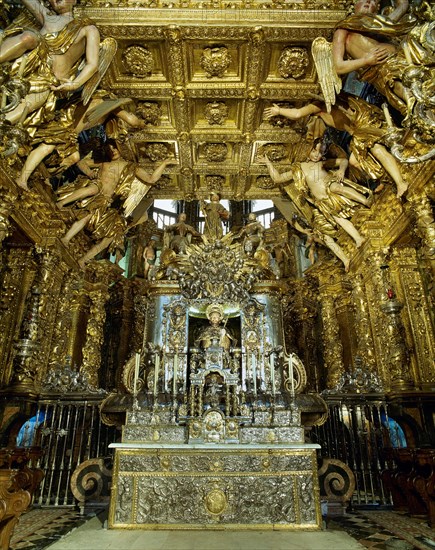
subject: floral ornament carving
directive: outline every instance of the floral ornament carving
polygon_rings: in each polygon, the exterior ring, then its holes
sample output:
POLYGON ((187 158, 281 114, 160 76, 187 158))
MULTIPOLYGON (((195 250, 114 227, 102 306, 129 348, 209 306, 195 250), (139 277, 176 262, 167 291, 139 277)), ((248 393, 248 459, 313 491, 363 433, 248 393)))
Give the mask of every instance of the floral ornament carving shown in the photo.
POLYGON ((261 189, 267 189, 265 190, 277 188, 275 182, 268 176, 258 176, 256 180, 256 186, 261 189))
POLYGON ((166 144, 162 143, 146 143, 142 149, 144 156, 150 160, 154 162, 158 161, 162 161, 168 158, 171 154, 169 149, 166 144))
POLYGON ((225 179, 223 176, 213 175, 209 175, 211 176, 206 176, 206 185, 208 190, 212 193, 219 193, 222 191, 224 184, 225 179))
POLYGON ((137 45, 134 45, 126 48, 122 56, 122 60, 126 72, 136 77, 141 78, 152 75, 154 65, 154 60, 151 52, 145 47, 137 45))
POLYGON ((204 153, 205 157, 208 162, 223 162, 226 158, 228 153, 228 149, 226 144, 222 143, 207 143, 204 147, 204 153))
POLYGON ((231 56, 226 46, 216 46, 214 47, 204 49, 200 59, 200 66, 205 71, 207 78, 217 77, 222 78, 231 63, 231 56))
POLYGON ((136 110, 136 114, 143 119, 145 123, 154 126, 159 126, 162 113, 160 104, 156 102, 142 102, 138 104, 136 110))
POLYGON ((305 48, 297 47, 286 47, 281 53, 278 63, 278 73, 284 78, 292 78, 296 79, 305 76, 309 63, 309 57, 305 48))
POLYGON ((207 120, 210 125, 223 125, 227 118, 229 113, 229 109, 227 105, 223 102, 214 101, 206 104, 204 114, 207 120))

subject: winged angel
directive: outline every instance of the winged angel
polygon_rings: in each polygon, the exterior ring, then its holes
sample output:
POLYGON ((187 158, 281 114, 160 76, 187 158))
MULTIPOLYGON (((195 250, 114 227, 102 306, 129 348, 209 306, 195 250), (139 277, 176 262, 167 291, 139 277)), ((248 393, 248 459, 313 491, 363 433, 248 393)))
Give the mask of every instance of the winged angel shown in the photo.
POLYGON ((435 105, 435 96, 425 85, 433 81, 433 70, 426 67, 435 65, 434 46, 434 30, 433 13, 431 24, 418 25, 415 18, 405 14, 409 5, 408 0, 397 0, 396 5, 388 16, 377 14, 379 5, 377 0, 358 0, 355 5, 355 13, 339 23, 335 29, 332 45, 323 38, 317 38, 312 44, 312 52, 328 111, 335 102, 335 95, 339 93, 341 86, 339 76, 356 71, 360 79, 374 85, 379 92, 386 97, 389 103, 406 117, 403 124, 410 125, 416 112, 421 111, 419 103, 435 105), (418 71, 418 79, 413 76, 418 65, 425 66, 425 71, 418 71), (418 38, 415 31, 416 27, 421 30, 418 38))

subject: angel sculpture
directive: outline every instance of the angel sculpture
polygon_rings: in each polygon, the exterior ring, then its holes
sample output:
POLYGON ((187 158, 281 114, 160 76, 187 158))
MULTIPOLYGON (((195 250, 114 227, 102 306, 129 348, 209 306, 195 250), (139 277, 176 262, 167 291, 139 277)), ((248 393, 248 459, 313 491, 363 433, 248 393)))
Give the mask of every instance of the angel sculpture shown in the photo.
MULTIPOLYGON (((338 227, 342 227, 354 240, 358 248, 366 241, 358 231, 349 218, 353 215, 356 207, 362 205, 366 207, 370 207, 372 196, 371 191, 343 178, 348 165, 347 159, 336 159, 336 165, 339 169, 333 174, 329 173, 324 167, 323 163, 322 140, 316 140, 307 161, 294 164, 291 171, 280 174, 266 156, 259 160, 264 162, 268 168, 270 176, 275 183, 282 183, 293 179, 297 188, 303 193, 306 200, 312 205, 317 217, 317 225, 323 225, 328 228, 328 233, 335 233, 338 227)), ((313 217, 311 212, 309 218, 313 217)))
MULTIPOLYGON (((107 122, 108 117, 115 117, 133 127, 140 128, 144 126, 145 122, 124 108, 132 100, 128 98, 108 98, 108 94, 103 90, 99 90, 93 96, 87 108, 81 102, 72 104, 62 110, 57 112, 55 117, 52 121, 39 125, 32 141, 37 146, 30 152, 16 181, 17 185, 24 190, 28 190, 28 181, 33 172, 42 161, 55 150, 61 159, 56 171, 65 169, 80 161, 80 156, 77 138, 80 132, 107 122)), ((92 178, 94 174, 86 169, 86 164, 82 163, 78 166, 88 177, 92 178)))
POLYGON ((414 20, 402 18, 408 8, 409 0, 397 0, 396 6, 388 16, 376 15, 379 5, 377 0, 357 0, 354 10, 355 14, 338 23, 334 34, 332 47, 322 37, 313 41, 312 51, 327 107, 334 104, 337 91, 336 77, 356 71, 361 79, 374 85, 380 93, 386 97, 390 104, 403 114, 410 116, 413 105, 412 93, 403 85, 402 76, 408 65, 404 53, 387 39, 393 37, 401 37, 409 32, 415 24, 414 20))
POLYGON ((84 104, 88 103, 116 52, 116 41, 109 37, 100 44, 100 33, 90 19, 74 17, 73 10, 76 0, 49 0, 56 15, 52 14, 40 0, 23 0, 24 4, 41 26, 38 32, 29 28, 22 32, 22 26, 4 31, 6 36, 0 47, 0 63, 14 60, 9 75, 11 79, 20 78, 31 85, 24 98, 16 96, 10 104, 6 106, 6 119, 14 124, 31 114, 24 124, 37 125, 47 119, 48 114, 54 112, 56 97, 59 92, 71 92, 83 86, 82 97, 84 104))
POLYGON ((81 265, 109 246, 113 249, 122 249, 124 236, 127 229, 127 224, 126 220, 149 190, 151 186, 157 182, 168 165, 177 162, 173 159, 165 159, 151 175, 135 163, 126 161, 121 155, 114 140, 108 140, 107 146, 111 156, 111 161, 102 163, 99 168, 99 173, 96 181, 87 182, 83 187, 75 185, 65 186, 58 191, 62 198, 58 201, 58 206, 62 207, 73 202, 81 201, 79 207, 85 214, 71 226, 62 239, 63 244, 68 245, 73 237, 86 228, 92 233, 93 238, 98 241, 79 262, 81 265), (111 206, 118 197, 123 203, 123 212, 111 206))
MULTIPOLYGON (((401 197, 408 190, 408 185, 402 174, 399 163, 389 151, 384 143, 388 141, 390 129, 385 120, 383 112, 377 106, 369 104, 360 98, 349 95, 342 96, 336 104, 325 108, 323 101, 315 101, 300 108, 282 108, 275 104, 264 111, 265 118, 280 115, 293 120, 297 120, 306 116, 319 116, 325 124, 338 130, 348 132, 352 137, 349 146, 351 153, 349 160, 349 165, 359 169, 371 178, 377 181, 383 178, 385 172, 390 176, 397 188, 397 197, 401 197)), ((378 192, 383 187, 382 183, 378 185, 378 192)))
POLYGON ((178 215, 178 221, 174 224, 164 227, 164 248, 173 250, 176 254, 186 254, 188 245, 191 243, 192 236, 201 237, 200 233, 195 230, 192 226, 186 223, 187 216, 184 212, 178 215))

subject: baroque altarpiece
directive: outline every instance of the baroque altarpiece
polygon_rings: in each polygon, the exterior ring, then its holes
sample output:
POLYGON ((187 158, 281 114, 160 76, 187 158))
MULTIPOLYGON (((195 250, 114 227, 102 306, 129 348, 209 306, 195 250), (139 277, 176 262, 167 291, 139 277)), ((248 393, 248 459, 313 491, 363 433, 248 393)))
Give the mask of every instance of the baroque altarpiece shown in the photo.
POLYGON ((400 0, 389 5, 338 0, 200 2, 67 0, 64 5, 27 0, 1 4, 0 210, 1 270, 0 370, 2 399, 3 486, 23 496, 20 511, 10 500, 4 508, 10 528, 29 503, 54 506, 110 499, 109 527, 176 528, 320 528, 320 501, 407 506, 434 519, 434 337, 433 278, 435 243, 435 12, 429 2, 400 0), (267 224, 254 205, 270 200, 272 219, 267 224), (27 463, 27 481, 17 485, 17 472, 27 463), (175 207, 163 213, 156 202, 167 199, 175 207))

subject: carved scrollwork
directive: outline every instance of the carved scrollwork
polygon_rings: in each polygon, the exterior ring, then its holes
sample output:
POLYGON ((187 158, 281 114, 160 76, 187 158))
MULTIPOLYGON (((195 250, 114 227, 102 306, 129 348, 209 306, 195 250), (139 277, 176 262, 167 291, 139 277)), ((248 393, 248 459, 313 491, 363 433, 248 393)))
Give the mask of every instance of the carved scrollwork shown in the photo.
POLYGON ((82 462, 73 473, 71 480, 71 490, 74 496, 78 501, 83 503, 87 500, 102 502, 108 501, 110 497, 110 484, 112 477, 112 469, 111 458, 96 458, 82 462))
POLYGON ((142 150, 145 157, 154 162, 163 160, 167 158, 171 155, 170 151, 167 145, 163 143, 148 143, 144 145, 142 150))
POLYGON ((355 489, 355 477, 351 469, 344 463, 336 459, 324 458, 321 466, 318 471, 320 487, 320 492, 322 496, 327 496, 329 501, 343 502, 344 503, 350 500, 355 489))
POLYGON ((223 176, 213 175, 209 175, 211 176, 206 176, 206 184, 207 190, 211 193, 220 193, 222 190, 224 185, 225 179, 223 176))
POLYGON ((261 189, 267 189, 265 190, 277 188, 275 183, 271 178, 270 176, 258 176, 256 180, 256 186, 261 189))

